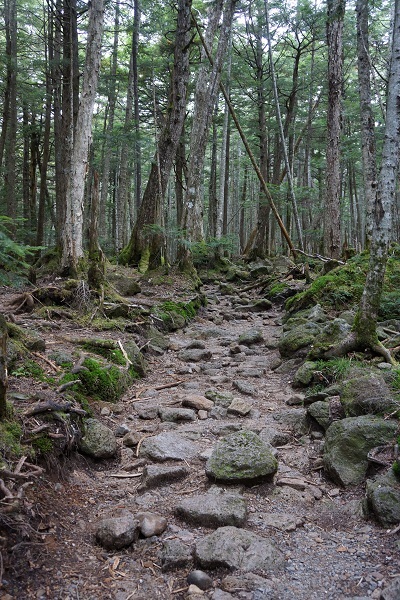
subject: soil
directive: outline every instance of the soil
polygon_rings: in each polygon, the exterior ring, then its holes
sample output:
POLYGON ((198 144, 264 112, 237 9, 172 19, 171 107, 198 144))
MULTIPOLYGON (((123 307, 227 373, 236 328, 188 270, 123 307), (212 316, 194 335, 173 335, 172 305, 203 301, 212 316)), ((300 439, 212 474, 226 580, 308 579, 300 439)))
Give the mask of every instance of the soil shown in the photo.
MULTIPOLYGON (((210 486, 201 457, 184 461, 190 473, 184 480, 148 490, 140 490, 143 468, 149 461, 140 456, 140 450, 124 448, 120 437, 120 453, 117 459, 96 461, 75 451, 48 460, 45 472, 26 488, 21 514, 9 516, 0 514, 1 554, 0 600, 78 600, 183 599, 188 597, 187 576, 193 565, 164 572, 160 564, 160 551, 165 540, 175 538, 193 544, 213 530, 190 525, 175 517, 174 508, 179 500, 205 492, 210 486), (97 545, 94 538, 95 523, 103 514, 128 508, 132 513, 147 510, 165 516, 169 525, 162 535, 139 540, 125 550, 109 552, 97 545)), ((277 410, 299 410, 285 403, 296 393, 289 384, 293 373, 271 370, 280 362, 276 342, 281 330, 281 312, 279 308, 257 313, 242 309, 236 298, 220 295, 217 286, 204 287, 209 303, 186 328, 170 335, 170 349, 162 355, 147 354, 148 374, 131 388, 117 406, 93 402, 91 406, 95 416, 115 431, 121 423, 145 436, 171 428, 188 431, 205 452, 218 440, 218 429, 233 423, 258 432, 269 423, 282 428, 273 418, 277 410), (247 417, 230 416, 176 425, 162 423, 159 419, 141 420, 135 409, 137 402, 177 407, 186 394, 203 394, 210 389, 233 392, 235 396, 252 403, 252 410, 247 417), (193 364, 181 361, 177 352, 195 340, 201 340, 213 356, 207 363, 193 364), (229 348, 250 327, 261 330, 266 341, 234 354, 229 348), (237 378, 257 388, 250 398, 232 387, 237 378), (261 371, 261 377, 250 376, 250 369, 261 371)), ((320 432, 310 429, 306 435, 291 435, 290 440, 277 449, 279 462, 278 476, 304 478, 321 494, 285 486, 278 488, 270 482, 240 488, 248 503, 248 518, 244 528, 273 540, 286 557, 284 570, 273 573, 231 573, 220 570, 208 570, 214 586, 203 597, 283 600, 304 599, 379 598, 382 590, 400 575, 398 532, 387 532, 374 522, 363 520, 359 508, 365 488, 340 489, 325 477, 320 459, 322 443, 320 432)), ((48 349, 68 349, 70 337, 87 336, 88 332, 67 321, 39 321, 33 313, 16 316, 17 324, 44 330, 48 349)), ((37 397, 57 397, 48 386, 23 377, 10 377, 9 385, 19 409, 25 409, 34 387, 37 397)), ((43 367, 51 374, 52 366, 43 360, 43 367)), ((148 301, 147 295, 135 298, 135 302, 148 301)), ((9 292, 3 292, 3 302, 9 301, 9 292)), ((121 331, 122 343, 130 334, 121 331)), ((32 416, 26 427, 33 429, 32 416)))

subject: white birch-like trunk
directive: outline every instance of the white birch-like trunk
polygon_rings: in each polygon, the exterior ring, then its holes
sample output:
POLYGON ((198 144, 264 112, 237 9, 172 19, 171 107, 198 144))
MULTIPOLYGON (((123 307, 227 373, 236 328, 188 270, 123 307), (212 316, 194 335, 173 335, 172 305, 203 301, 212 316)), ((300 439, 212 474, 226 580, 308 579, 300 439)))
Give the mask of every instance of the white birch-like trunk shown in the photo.
POLYGON ((90 6, 85 65, 83 75, 83 80, 73 144, 70 173, 67 182, 66 205, 66 214, 62 238, 62 257, 61 264, 64 272, 77 273, 79 260, 84 256, 83 239, 83 208, 85 181, 92 130, 92 118, 100 66, 101 50, 101 44, 104 16, 104 0, 92 0, 90 6))

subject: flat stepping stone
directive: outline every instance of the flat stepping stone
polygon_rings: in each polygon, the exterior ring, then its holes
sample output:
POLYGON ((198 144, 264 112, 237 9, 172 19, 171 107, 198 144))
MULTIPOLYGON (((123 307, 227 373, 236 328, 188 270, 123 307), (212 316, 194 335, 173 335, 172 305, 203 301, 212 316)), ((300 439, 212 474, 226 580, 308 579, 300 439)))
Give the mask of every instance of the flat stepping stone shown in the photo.
POLYGON ((234 380, 232 383, 233 387, 238 390, 241 394, 252 396, 257 395, 257 390, 254 386, 243 380, 234 380))
POLYGON ((194 410, 187 408, 163 407, 158 410, 161 421, 166 422, 190 422, 196 420, 196 414, 194 410))
POLYGON ((188 476, 189 472, 188 468, 184 466, 175 466, 153 465, 148 465, 144 467, 143 474, 143 482, 140 487, 140 489, 146 489, 153 488, 169 484, 183 479, 188 476))
POLYGON ((185 349, 178 353, 178 358, 184 362, 195 362, 193 363, 209 360, 212 358, 212 354, 209 350, 201 349, 185 349))
POLYGON ((140 449, 140 456, 145 456, 155 461, 178 460, 183 461, 192 458, 198 454, 198 449, 196 445, 179 434, 172 432, 166 432, 158 435, 149 437, 144 440, 140 449))
POLYGON ((196 544, 195 556, 201 567, 207 569, 227 568, 231 570, 240 570, 245 572, 262 571, 267 572, 276 571, 284 564, 284 556, 273 542, 248 531, 231 526, 227 526, 218 529, 196 544))
POLYGON ((247 515, 247 506, 244 497, 237 493, 229 493, 221 489, 217 489, 206 494, 200 495, 185 499, 176 507, 175 513, 189 523, 209 527, 218 527, 226 525, 232 525, 240 527, 245 523, 247 515))
POLYGON ((252 406, 251 404, 239 398, 235 398, 231 404, 228 408, 228 414, 231 414, 243 417, 247 415, 251 412, 252 406))

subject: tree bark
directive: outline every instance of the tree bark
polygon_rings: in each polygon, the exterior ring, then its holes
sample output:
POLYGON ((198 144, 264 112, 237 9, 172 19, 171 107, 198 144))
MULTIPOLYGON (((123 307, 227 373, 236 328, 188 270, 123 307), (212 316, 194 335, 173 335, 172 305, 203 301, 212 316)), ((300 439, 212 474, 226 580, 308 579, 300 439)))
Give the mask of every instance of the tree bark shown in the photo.
POLYGON ((84 188, 92 129, 92 117, 100 65, 102 32, 104 19, 103 0, 92 0, 89 15, 86 55, 82 86, 72 151, 71 166, 67 183, 66 204, 66 216, 63 233, 63 243, 61 264, 63 271, 76 276, 79 270, 79 263, 83 256, 83 210, 84 188))
POLYGON ((174 65, 172 74, 170 96, 164 125, 159 137, 157 151, 152 163, 149 177, 137 218, 129 243, 120 255, 121 262, 131 265, 139 265, 142 270, 159 266, 162 262, 163 239, 160 231, 162 212, 162 203, 165 196, 168 181, 181 137, 185 117, 187 88, 189 80, 189 51, 191 12, 191 0, 179 0, 178 9, 176 38, 174 56, 174 65))
POLYGON ((2 421, 6 418, 7 412, 7 403, 6 405, 7 395, 8 380, 7 373, 7 340, 8 336, 7 329, 7 324, 4 316, 0 313, 0 421, 2 421))
POLYGON ((208 47, 212 48, 212 43, 222 10, 223 8, 223 18, 215 58, 212 65, 207 61, 206 52, 202 48, 202 57, 203 63, 197 78, 194 103, 194 110, 190 142, 190 159, 188 167, 188 177, 187 188, 184 201, 184 210, 183 227, 185 239, 179 246, 178 253, 180 268, 184 270, 192 270, 192 264, 190 244, 204 240, 202 189, 204 161, 207 141, 210 127, 212 114, 218 92, 222 66, 229 40, 233 18, 237 0, 217 0, 214 4, 206 34, 206 43, 208 47))
POLYGON ((326 156, 326 184, 325 205, 324 242, 325 254, 333 258, 338 259, 341 253, 341 217, 340 210, 341 188, 340 153, 341 119, 341 107, 343 79, 343 27, 345 8, 345 0, 328 0, 327 25, 328 60, 328 95, 327 128, 328 134, 326 156))
POLYGON ((371 75, 369 51, 369 29, 368 24, 369 8, 369 4, 368 0, 357 0, 356 6, 357 26, 357 45, 358 73, 361 127, 362 155, 365 203, 367 216, 365 233, 367 245, 371 242, 373 223, 373 211, 375 204, 377 184, 376 147, 374 128, 375 125, 371 101, 372 96, 371 87, 371 75))

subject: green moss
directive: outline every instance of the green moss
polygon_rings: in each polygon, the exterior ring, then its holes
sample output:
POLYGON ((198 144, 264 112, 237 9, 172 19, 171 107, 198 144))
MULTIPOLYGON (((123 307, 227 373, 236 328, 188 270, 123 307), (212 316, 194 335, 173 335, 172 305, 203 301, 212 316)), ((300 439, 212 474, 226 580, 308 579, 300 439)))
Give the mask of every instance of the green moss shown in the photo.
POLYGON ((109 348, 102 346, 98 344, 88 342, 82 345, 86 349, 105 358, 114 364, 124 366, 126 365, 126 360, 122 352, 119 348, 109 348))
POLYGON ((36 453, 42 455, 47 454, 53 451, 54 446, 52 440, 48 437, 44 435, 36 438, 32 441, 32 445, 36 453))
POLYGON ((205 299, 203 296, 199 296, 187 302, 166 301, 153 309, 153 314, 162 321, 164 328, 171 331, 181 328, 196 316, 197 312, 201 306, 205 304, 205 299))
POLYGON ((37 380, 41 381, 45 381, 46 377, 44 372, 41 366, 33 360, 26 359, 23 364, 11 371, 11 375, 15 377, 30 377, 37 380))
MULTIPOLYGON (((81 382, 74 385, 71 389, 77 393, 82 406, 82 396, 92 398, 96 400, 111 402, 117 402, 135 378, 139 378, 137 373, 133 368, 127 369, 119 369, 117 366, 104 364, 92 358, 86 358, 83 364, 84 369, 77 374, 81 382)), ((61 379, 60 384, 75 380, 78 377, 74 374, 68 373, 61 379)))
POLYGON ((22 427, 16 420, 7 420, 0 423, 0 452, 2 457, 15 458, 22 456, 23 450, 21 443, 22 433, 22 427))

